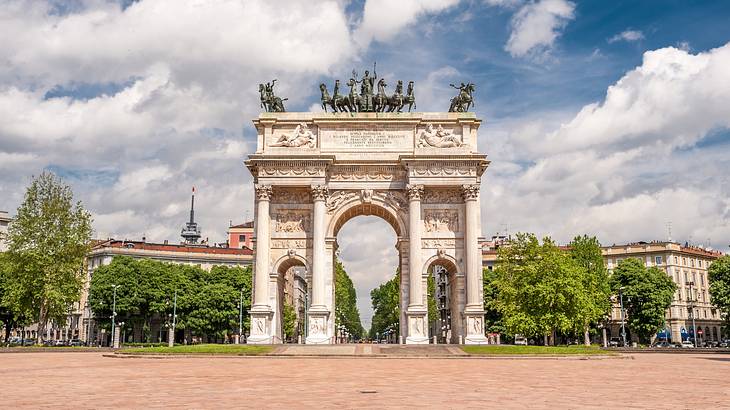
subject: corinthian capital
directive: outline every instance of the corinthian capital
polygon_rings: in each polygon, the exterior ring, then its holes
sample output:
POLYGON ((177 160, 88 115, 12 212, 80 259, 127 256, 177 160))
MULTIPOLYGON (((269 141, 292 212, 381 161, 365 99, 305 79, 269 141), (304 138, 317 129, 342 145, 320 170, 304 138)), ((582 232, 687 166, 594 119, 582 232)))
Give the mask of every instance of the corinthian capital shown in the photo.
POLYGON ((270 200, 270 199, 272 195, 272 186, 270 185, 255 185, 255 190, 256 198, 259 200, 270 200))
POLYGON ((467 185, 462 185, 462 195, 465 201, 472 200, 476 200, 479 198, 480 188, 480 184, 471 184, 467 185))
POLYGON ((313 201, 324 201, 327 199, 328 195, 328 189, 326 185, 315 185, 311 187, 313 201))
POLYGON ((406 190, 408 195, 409 200, 421 200, 422 197, 424 193, 424 186, 422 185, 410 185, 410 184, 406 186, 406 190))

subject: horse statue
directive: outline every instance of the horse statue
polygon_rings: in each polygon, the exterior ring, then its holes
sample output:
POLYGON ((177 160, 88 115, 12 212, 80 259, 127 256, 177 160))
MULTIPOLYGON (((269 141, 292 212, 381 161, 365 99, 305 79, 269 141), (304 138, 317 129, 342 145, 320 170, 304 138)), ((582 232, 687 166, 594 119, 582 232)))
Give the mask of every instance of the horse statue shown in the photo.
POLYGON ((278 81, 275 78, 272 82, 265 84, 259 84, 260 99, 261 103, 261 108, 265 109, 268 112, 285 112, 283 102, 289 99, 282 99, 274 95, 273 89, 276 81, 278 81))
POLYGON ((388 103, 388 112, 392 112, 397 110, 397 112, 401 112, 404 104, 404 97, 402 92, 403 90, 403 84, 402 80, 398 80, 395 89, 394 94, 389 98, 388 103))
POLYGON ((404 101, 403 105, 408 104, 408 111, 411 112, 411 108, 412 106, 415 111, 416 107, 416 102, 414 92, 414 81, 409 81, 407 88, 406 96, 404 97, 404 101))
POLYGON ((387 87, 386 81, 382 78, 377 82, 378 91, 373 100, 373 107, 375 112, 380 112, 384 111, 388 102, 388 98, 385 92, 385 87, 387 87))
POLYGON ((348 103, 348 112, 355 112, 359 111, 360 106, 361 102, 361 97, 357 93, 355 86, 357 85, 358 81, 351 77, 347 84, 350 88, 350 93, 345 99, 348 103))
POLYGON ((451 104, 448 112, 467 112, 469 108, 474 106, 473 93, 475 90, 475 85, 472 83, 466 83, 468 84, 460 83, 462 84, 458 87, 452 84, 449 85, 454 88, 459 90, 459 94, 455 97, 451 99, 451 104))
POLYGON ((338 111, 333 98, 331 98, 329 94, 325 84, 321 83, 319 87, 321 92, 321 105, 325 112, 327 112, 327 106, 330 106, 333 112, 338 111))

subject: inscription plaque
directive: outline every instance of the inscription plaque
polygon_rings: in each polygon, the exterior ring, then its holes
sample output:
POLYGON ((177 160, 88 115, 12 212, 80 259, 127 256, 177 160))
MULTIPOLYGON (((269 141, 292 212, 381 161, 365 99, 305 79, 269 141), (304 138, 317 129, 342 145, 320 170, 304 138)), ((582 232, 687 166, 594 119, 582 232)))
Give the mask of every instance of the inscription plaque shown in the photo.
POLYGON ((362 128, 352 127, 345 129, 326 129, 321 130, 321 151, 376 151, 380 152, 385 151, 408 151, 413 149, 413 130, 393 127, 371 125, 367 128, 362 128))

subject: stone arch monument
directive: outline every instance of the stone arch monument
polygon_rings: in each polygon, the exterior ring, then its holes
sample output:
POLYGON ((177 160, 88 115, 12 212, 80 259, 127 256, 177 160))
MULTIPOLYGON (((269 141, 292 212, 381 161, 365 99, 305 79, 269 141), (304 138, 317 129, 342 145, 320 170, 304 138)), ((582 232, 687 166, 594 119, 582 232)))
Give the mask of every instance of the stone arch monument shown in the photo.
POLYGON ((282 269, 297 265, 306 268, 309 307, 307 315, 306 344, 333 344, 335 334, 333 273, 337 233, 347 220, 360 215, 375 215, 387 221, 396 233, 399 254, 401 310, 400 331, 408 344, 429 343, 427 311, 427 278, 429 266, 440 261, 449 266, 455 279, 452 306, 452 342, 484 343, 481 249, 480 182, 489 162, 477 149, 477 131, 481 122, 471 113, 273 113, 262 113, 254 122, 258 134, 257 149, 246 162, 255 183, 255 262, 250 343, 278 343, 282 342, 279 280, 282 269))

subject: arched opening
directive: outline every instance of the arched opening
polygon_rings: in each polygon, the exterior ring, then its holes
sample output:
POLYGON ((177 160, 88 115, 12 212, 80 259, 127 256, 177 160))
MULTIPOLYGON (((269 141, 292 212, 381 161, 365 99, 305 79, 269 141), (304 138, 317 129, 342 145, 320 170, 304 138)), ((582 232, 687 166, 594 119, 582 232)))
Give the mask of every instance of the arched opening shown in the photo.
POLYGON ((449 343, 458 343, 461 335, 461 318, 458 314, 459 298, 459 281, 464 279, 458 273, 458 268, 453 258, 440 251, 438 255, 433 257, 427 261, 426 266, 428 277, 428 302, 430 335, 435 336, 438 344, 449 343))
POLYGON ((309 280, 306 260, 292 253, 282 258, 277 263, 277 308, 278 315, 276 335, 280 338, 282 343, 300 343, 305 336, 306 319, 308 304, 308 298, 309 280))
POLYGON ((401 334, 402 298, 403 286, 402 275, 398 276, 401 264, 398 238, 405 229, 399 216, 381 205, 370 203, 357 203, 343 209, 333 217, 330 234, 336 239, 336 251, 334 256, 333 267, 335 317, 335 342, 355 341, 360 337, 380 342, 397 343, 401 334), (351 317, 352 312, 347 310, 352 301, 345 301, 348 295, 343 287, 347 285, 348 279, 356 295, 356 308, 359 313, 359 324, 363 327, 360 335, 351 317), (341 275, 346 272, 347 280, 341 275))

